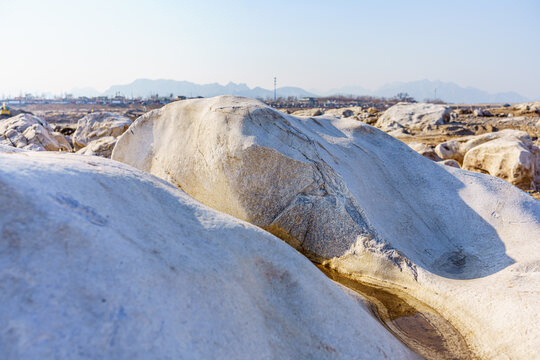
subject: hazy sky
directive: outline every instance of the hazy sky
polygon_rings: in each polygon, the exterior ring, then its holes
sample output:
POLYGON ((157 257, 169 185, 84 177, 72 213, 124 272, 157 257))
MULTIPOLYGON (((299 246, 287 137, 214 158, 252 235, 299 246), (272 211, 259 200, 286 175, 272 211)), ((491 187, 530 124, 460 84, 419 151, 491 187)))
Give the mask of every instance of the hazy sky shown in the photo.
POLYGON ((491 92, 516 91, 527 97, 540 99, 540 0, 486 1, 475 0, 387 1, 301 1, 181 0, 125 1, 103 0, 82 1, 36 0, 0 0, 2 47, 0 58, 0 95, 31 91, 63 92, 78 87, 93 87, 101 91, 114 84, 124 84, 139 78, 187 80, 199 83, 218 82, 224 84, 230 81, 271 88, 273 75, 278 77, 278 86, 292 86, 322 90, 349 85, 374 88, 388 82, 426 79, 456 82, 462 86, 474 86, 491 92))

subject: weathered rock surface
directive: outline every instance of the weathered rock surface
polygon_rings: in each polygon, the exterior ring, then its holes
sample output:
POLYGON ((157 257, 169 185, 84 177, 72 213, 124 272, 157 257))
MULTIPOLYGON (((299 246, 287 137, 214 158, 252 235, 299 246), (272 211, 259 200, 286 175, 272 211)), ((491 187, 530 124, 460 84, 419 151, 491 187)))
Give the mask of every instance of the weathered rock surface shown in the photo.
POLYGON ((540 113, 540 102, 530 102, 528 103, 524 103, 515 105, 513 109, 520 111, 524 113, 533 112, 540 113))
POLYGON ((473 111, 473 115, 474 115, 478 117, 488 117, 493 116, 489 110, 483 109, 478 108, 473 111))
POLYGON ((506 129, 498 132, 460 138, 439 144, 435 149, 437 155, 444 159, 452 159, 461 163, 463 169, 486 173, 506 180, 524 190, 533 189, 540 185, 539 169, 537 164, 539 151, 538 147, 534 145, 530 136, 524 131, 506 129))
POLYGON ((106 136, 90 142, 83 148, 77 151, 78 154, 84 155, 99 156, 107 158, 111 158, 112 151, 116 143, 117 138, 113 136, 106 136))
POLYGON ((459 163, 457 161, 449 159, 445 159, 447 160, 443 160, 437 161, 437 162, 444 165, 449 166, 456 168, 461 168, 459 163))
POLYGON ((463 169, 486 173, 503 179, 508 181, 516 186, 526 190, 536 188, 534 183, 536 172, 536 165, 537 161, 536 156, 537 151, 532 150, 533 144, 510 138, 498 138, 474 147, 466 153, 463 162, 463 169))
POLYGON ((0 294, 0 358, 5 359, 134 359, 145 358, 166 359, 302 359, 407 359, 416 357, 375 320, 362 302, 346 293, 317 270, 309 261, 278 239, 250 225, 205 207, 176 188, 150 175, 110 160, 69 154, 16 152, 0 154, 0 276, 2 287, 0 294))
POLYGON ((406 130, 423 131, 430 127, 441 125, 449 121, 450 117, 450 110, 447 106, 425 103, 399 103, 386 110, 377 121, 376 126, 387 132, 406 130))
POLYGON ((361 107, 345 107, 347 108, 342 108, 330 109, 326 111, 325 110, 325 114, 331 115, 335 115, 341 117, 348 117, 357 116, 363 113, 363 111, 361 107))
POLYGON ((433 148, 425 144, 416 142, 412 142, 407 145, 410 147, 415 151, 422 155, 423 156, 433 161, 440 161, 442 160, 437 154, 433 148))
POLYGON ((27 114, 20 114, 11 118, 0 119, 0 144, 6 145, 29 150, 44 151, 70 151, 71 147, 62 134, 53 131, 52 127, 45 121, 33 115, 27 114))
POLYGON ((323 109, 315 108, 311 108, 309 109, 304 109, 295 111, 292 113, 296 116, 310 116, 308 117, 315 116, 319 116, 324 114, 324 110, 323 109))
POLYGON ((76 130, 73 136, 73 142, 75 150, 77 151, 85 147, 91 142, 99 139, 103 137, 107 137, 111 136, 116 138, 126 131, 129 126, 132 122, 132 120, 124 116, 107 112, 95 112, 87 115, 78 121, 76 130))
POLYGON ((532 358, 540 346, 540 217, 540 203, 507 182, 497 178, 437 164, 416 154, 403 143, 374 128, 352 119, 319 118, 299 118, 280 113, 255 100, 233 97, 218 97, 171 104, 140 117, 119 140, 111 157, 151 172, 177 185, 199 200, 215 208, 251 222, 281 237, 307 254, 347 274, 391 288, 399 288, 436 309, 461 332, 477 356, 484 358, 532 358))
POLYGON ((462 163, 467 152, 478 145, 501 138, 529 143, 532 141, 529 134, 523 131, 506 129, 498 132, 488 133, 480 135, 468 136, 444 142, 436 146, 435 151, 440 158, 445 159, 452 159, 462 163))

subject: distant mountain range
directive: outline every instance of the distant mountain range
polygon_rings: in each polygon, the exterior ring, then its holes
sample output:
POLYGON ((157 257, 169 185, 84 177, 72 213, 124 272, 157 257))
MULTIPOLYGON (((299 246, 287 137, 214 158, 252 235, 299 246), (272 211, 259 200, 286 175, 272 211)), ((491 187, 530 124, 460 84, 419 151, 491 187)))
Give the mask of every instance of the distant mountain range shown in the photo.
POLYGON ((401 92, 406 92, 414 98, 420 101, 429 98, 438 98, 451 103, 490 103, 513 102, 526 102, 528 99, 515 92, 495 93, 490 93, 476 88, 470 87, 465 88, 453 83, 438 81, 420 80, 422 81, 404 82, 397 82, 385 85, 375 91, 373 95, 388 97, 393 96, 401 92))
MULTIPOLYGON (((282 97, 294 96, 299 98, 335 95, 368 95, 382 97, 392 97, 399 93, 407 93, 418 101, 435 97, 450 103, 475 103, 526 102, 528 99, 514 92, 496 93, 490 93, 476 88, 468 87, 464 88, 454 83, 438 81, 422 80, 410 82, 398 82, 387 84, 375 90, 371 91, 359 86, 348 86, 327 91, 309 91, 296 87, 281 87, 277 89, 277 96, 282 97)), ((228 94, 264 99, 273 97, 273 91, 259 87, 250 88, 245 84, 237 84, 230 81, 226 86, 215 83, 201 85, 187 81, 138 79, 129 84, 112 86, 103 93, 91 88, 75 89, 71 90, 74 96, 96 96, 101 95, 114 96, 118 94, 129 97, 146 97, 157 94, 164 96, 168 95, 193 97, 198 96, 209 97, 228 94)))
MULTIPOLYGON (((226 85, 222 85, 215 83, 201 85, 186 81, 165 80, 163 79, 158 80, 138 79, 130 84, 122 85, 113 85, 102 94, 114 96, 118 93, 130 97, 145 97, 156 94, 163 95, 168 95, 172 94, 176 96, 180 95, 184 96, 193 97, 197 96, 210 97, 227 94, 257 98, 273 98, 273 90, 268 90, 260 87, 250 88, 245 84, 238 84, 230 82, 226 85)), ((313 97, 317 95, 296 87, 282 87, 277 89, 279 96, 286 97, 290 96, 303 97, 313 97)))
POLYGON ((399 93, 407 93, 418 101, 429 99, 437 98, 450 103, 492 103, 515 102, 525 102, 530 100, 515 92, 495 93, 491 93, 472 87, 462 87, 454 83, 448 82, 423 80, 408 82, 397 82, 386 84, 375 90, 371 91, 361 87, 353 86, 344 87, 323 92, 323 95, 337 94, 348 95, 368 95, 382 97, 392 97, 399 93))

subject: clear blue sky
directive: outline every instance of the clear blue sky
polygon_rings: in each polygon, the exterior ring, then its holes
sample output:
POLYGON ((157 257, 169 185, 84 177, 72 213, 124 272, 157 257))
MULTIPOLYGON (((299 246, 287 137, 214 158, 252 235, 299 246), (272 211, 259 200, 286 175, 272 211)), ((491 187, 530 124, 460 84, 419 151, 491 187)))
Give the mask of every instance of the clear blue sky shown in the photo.
POLYGON ((202 83, 217 82, 224 84, 230 81, 271 88, 273 75, 278 76, 279 86, 296 86, 308 89, 326 89, 350 85, 374 88, 388 82, 427 79, 457 82, 460 86, 474 86, 491 92, 516 91, 527 97, 540 99, 540 0, 488 1, 351 1, 241 1, 182 1, 120 1, 0 0, 2 45, 0 60, 0 94, 17 94, 21 91, 46 91, 59 93, 77 87, 93 87, 101 91, 114 84, 128 83, 137 78, 164 78, 202 83))

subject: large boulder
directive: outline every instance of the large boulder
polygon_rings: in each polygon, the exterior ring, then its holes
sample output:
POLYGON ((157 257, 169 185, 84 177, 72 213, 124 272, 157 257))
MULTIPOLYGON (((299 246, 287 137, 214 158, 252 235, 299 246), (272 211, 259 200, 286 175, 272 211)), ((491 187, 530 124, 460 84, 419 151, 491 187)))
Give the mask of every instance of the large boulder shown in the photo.
POLYGON ((82 155, 99 156, 107 158, 111 158, 112 151, 116 143, 117 138, 113 136, 106 136, 90 142, 83 148, 77 151, 77 153, 82 155))
POLYGON ((344 107, 346 108, 342 108, 330 109, 325 111, 325 115, 334 115, 340 117, 348 117, 357 116, 363 113, 363 111, 361 107, 344 107))
POLYGON ((436 153, 442 158, 455 160, 461 163, 463 169, 485 173, 502 178, 525 190, 534 189, 540 185, 539 167, 537 162, 539 162, 540 150, 534 143, 527 132, 516 130, 506 129, 498 132, 460 138, 439 144, 435 149, 436 153))
POLYGON ((293 114, 296 116, 306 116, 310 117, 315 116, 319 116, 324 114, 324 109, 316 108, 308 108, 310 109, 305 109, 297 110, 292 113, 293 114))
POLYGON ((173 186, 148 174, 111 160, 68 154, 0 152, 0 275, 2 311, 0 315, 0 359, 140 359, 145 358, 162 359, 407 359, 416 357, 381 325, 359 299, 345 292, 327 278, 306 259, 281 241, 264 231, 203 206, 173 186))
POLYGON ((10 118, 0 119, 0 144, 6 145, 28 150, 45 151, 71 151, 72 149, 70 145, 63 135, 54 131, 50 125, 39 117, 29 114, 24 113, 10 118))
POLYGON ((385 111, 377 121, 376 126, 387 132, 406 131, 424 131, 431 128, 449 122, 451 109, 443 105, 424 103, 398 103, 385 111))
POLYGON ((90 142, 98 140, 104 137, 112 137, 116 138, 126 131, 132 122, 132 120, 124 116, 107 112, 95 112, 87 115, 80 119, 77 124, 77 127, 73 135, 73 144, 76 151, 77 151, 87 146, 90 142))
POLYGON ((412 142, 407 145, 412 149, 417 152, 421 155, 431 160, 436 161, 440 161, 442 160, 437 154, 433 148, 423 143, 416 142, 412 142))
POLYGON ((513 140, 530 144, 532 143, 531 138, 527 132, 523 131, 507 129, 495 132, 478 135, 466 136, 460 138, 447 141, 437 145, 434 150, 441 159, 452 159, 462 163, 467 152, 473 148, 484 143, 498 139, 502 139, 513 140))
POLYGON ((540 102, 531 102, 527 103, 524 103, 518 104, 514 106, 514 109, 522 113, 526 113, 533 112, 540 113, 540 102))
POLYGON ((170 104, 141 116, 119 140, 111 157, 167 179, 204 203, 257 225, 277 235, 309 256, 330 266, 349 276, 391 289, 401 289, 437 310, 459 330, 478 358, 533 358, 540 347, 540 314, 537 310, 540 294, 540 203, 505 181, 489 176, 438 164, 420 156, 403 143, 376 129, 355 120, 342 118, 299 118, 278 112, 255 100, 236 97, 218 97, 170 104))
POLYGON ((474 147, 465 154, 462 168, 468 170, 486 173, 506 180, 518 187, 526 190, 531 189, 535 189, 535 180, 537 161, 536 157, 538 152, 532 149, 533 145, 516 139, 508 138, 498 138, 474 147))

